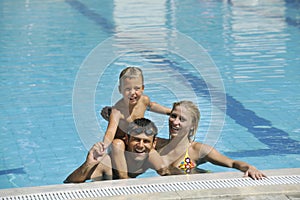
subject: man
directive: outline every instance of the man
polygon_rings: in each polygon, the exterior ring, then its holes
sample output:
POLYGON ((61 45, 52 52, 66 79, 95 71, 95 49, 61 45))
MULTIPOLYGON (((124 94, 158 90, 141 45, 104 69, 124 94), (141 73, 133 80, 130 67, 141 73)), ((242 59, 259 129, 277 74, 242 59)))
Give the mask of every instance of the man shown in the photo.
MULTIPOLYGON (((168 171, 163 168, 163 161, 162 159, 155 149, 156 142, 157 128, 153 122, 144 118, 140 118, 142 119, 137 119, 130 123, 128 129, 128 133, 125 140, 126 142, 126 147, 125 156, 127 164, 127 169, 128 177, 134 178, 143 173, 150 168, 155 170, 161 175, 167 175, 168 171)), ((111 167, 111 160, 109 155, 102 153, 103 143, 98 142, 89 151, 85 162, 78 168, 68 176, 64 183, 77 183, 84 182, 87 180, 111 180, 114 175, 114 179, 118 178, 118 172, 111 167)))

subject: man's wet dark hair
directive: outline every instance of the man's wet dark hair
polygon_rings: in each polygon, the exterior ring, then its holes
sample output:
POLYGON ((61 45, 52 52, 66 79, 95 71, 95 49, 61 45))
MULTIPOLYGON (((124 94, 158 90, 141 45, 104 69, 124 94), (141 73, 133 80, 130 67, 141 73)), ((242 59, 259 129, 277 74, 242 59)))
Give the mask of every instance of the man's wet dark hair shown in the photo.
POLYGON ((157 134, 158 130, 156 126, 151 120, 144 118, 135 119, 135 120, 129 124, 128 129, 128 135, 144 133, 147 135, 153 135, 154 137, 155 138, 157 134))

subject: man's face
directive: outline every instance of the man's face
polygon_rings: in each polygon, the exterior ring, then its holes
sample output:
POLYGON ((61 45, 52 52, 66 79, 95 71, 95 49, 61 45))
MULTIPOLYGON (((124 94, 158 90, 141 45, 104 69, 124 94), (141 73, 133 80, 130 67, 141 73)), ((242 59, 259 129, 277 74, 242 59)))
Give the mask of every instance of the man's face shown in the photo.
POLYGON ((123 80, 121 80, 121 83, 119 87, 119 90, 122 95, 124 99, 127 104, 132 105, 136 104, 138 100, 139 100, 143 93, 144 89, 142 78, 143 77, 139 76, 135 78, 127 78, 123 80))
POLYGON ((155 140, 153 135, 149 136, 144 133, 139 133, 141 134, 131 135, 129 136, 128 145, 127 149, 130 155, 131 156, 135 159, 133 160, 141 161, 146 159, 147 157, 148 159, 148 155, 151 149, 155 147, 155 140))

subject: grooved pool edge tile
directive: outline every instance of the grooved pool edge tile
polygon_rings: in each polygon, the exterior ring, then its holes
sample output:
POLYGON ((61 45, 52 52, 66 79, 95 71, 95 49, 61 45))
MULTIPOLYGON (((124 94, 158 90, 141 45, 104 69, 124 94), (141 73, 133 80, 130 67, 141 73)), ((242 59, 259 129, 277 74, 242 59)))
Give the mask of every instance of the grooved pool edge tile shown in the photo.
MULTIPOLYGON (((142 185, 153 184, 167 184, 179 182, 206 181, 213 180, 241 178, 243 174, 240 172, 228 172, 224 173, 199 174, 195 175, 184 175, 161 177, 133 179, 95 182, 89 183, 75 184, 55 185, 35 187, 8 189, 0 190, 0 198, 22 195, 27 195, 56 192, 57 193, 63 193, 67 191, 84 190, 90 190, 102 188, 124 187, 142 185)), ((140 194, 121 195, 121 196, 116 195, 109 197, 109 199, 132 198, 143 198, 152 199, 156 198, 163 199, 180 199, 209 197, 236 196, 234 197, 249 195, 258 195, 287 194, 294 193, 294 196, 299 196, 298 191, 300 191, 300 184, 280 184, 278 185, 271 185, 243 187, 204 189, 169 191, 140 194)), ((300 175, 300 168, 293 169, 264 170, 264 173, 268 176, 279 176, 300 175)), ((92 198, 80 198, 83 199, 94 199, 92 198)))

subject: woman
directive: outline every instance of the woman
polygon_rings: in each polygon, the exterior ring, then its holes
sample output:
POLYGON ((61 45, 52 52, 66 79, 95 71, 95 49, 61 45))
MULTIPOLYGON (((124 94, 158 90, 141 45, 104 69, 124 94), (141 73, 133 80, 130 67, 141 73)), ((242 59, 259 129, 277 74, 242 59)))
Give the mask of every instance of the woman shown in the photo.
POLYGON ((174 104, 169 119, 169 140, 163 139, 158 139, 156 147, 164 158, 167 158, 166 161, 171 174, 194 173, 199 173, 197 166, 206 162, 210 162, 213 164, 231 168, 234 168, 244 172, 244 176, 248 176, 254 179, 261 179, 266 176, 253 166, 245 162, 231 159, 223 155, 211 146, 194 141, 194 136, 197 131, 200 115, 199 110, 195 104, 190 101, 181 101, 174 104))

